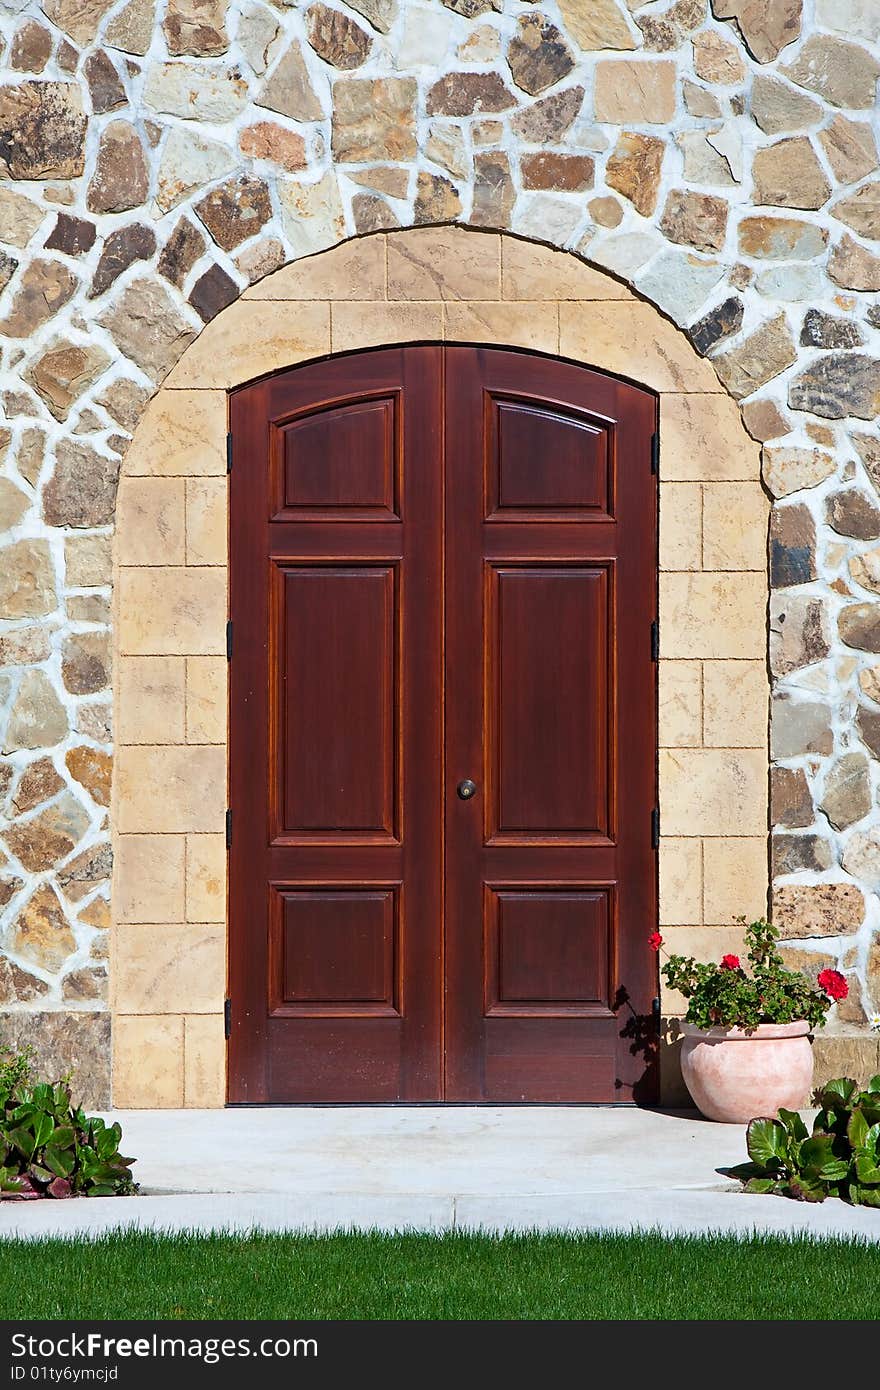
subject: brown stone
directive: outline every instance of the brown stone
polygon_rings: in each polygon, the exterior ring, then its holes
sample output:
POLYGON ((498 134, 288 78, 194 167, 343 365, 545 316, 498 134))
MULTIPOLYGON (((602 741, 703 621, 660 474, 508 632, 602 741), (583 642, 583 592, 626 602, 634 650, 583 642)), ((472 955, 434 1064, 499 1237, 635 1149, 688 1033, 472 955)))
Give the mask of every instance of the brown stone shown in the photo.
POLYGON ((707 117, 712 118, 720 116, 721 110, 718 102, 715 96, 705 88, 685 77, 682 84, 683 95, 686 109, 690 115, 697 117, 707 117))
POLYGON ((240 288, 221 266, 213 265, 198 278, 192 288, 188 300, 204 322, 208 322, 237 299, 240 288))
POLYGON ((849 234, 845 234, 840 243, 834 249, 828 261, 828 275, 837 284, 845 288, 863 291, 873 291, 880 290, 880 257, 874 255, 854 240, 849 234))
POLYGON ((160 255, 157 266, 158 273, 180 289, 189 272, 205 250, 206 244, 204 236, 186 217, 182 217, 169 238, 160 255))
POLYGON ((85 74, 89 89, 93 111, 97 114, 102 114, 126 104, 126 92, 113 63, 104 50, 98 50, 87 57, 84 67, 85 74))
POLYGON ((619 136, 614 150, 608 159, 606 171, 606 183, 625 196, 642 216, 649 217, 655 210, 661 177, 665 143, 659 138, 638 133, 622 132, 619 136))
POLYGON ((34 80, 0 88, 0 174, 7 178, 18 180, 54 178, 67 179, 79 177, 84 169, 86 121, 79 86, 70 83, 34 80))
POLYGON ((216 56, 226 52, 230 43, 224 25, 227 8, 227 0, 170 0, 162 25, 168 51, 171 55, 216 56))
POLYGON ((848 225, 860 235, 870 240, 880 240, 880 180, 863 185, 854 193, 834 205, 830 210, 832 216, 848 225))
POLYGON ((239 147, 243 154, 250 158, 266 160, 289 172, 296 172, 307 167, 308 161, 304 137, 274 122, 263 121, 246 128, 239 133, 239 147))
POLYGON ((738 47, 716 30, 705 30, 697 34, 692 41, 695 73, 710 84, 733 85, 742 82, 745 77, 745 68, 738 47))
POLYGON ((511 176, 508 156, 501 151, 474 155, 474 188, 471 221, 474 225, 502 228, 509 225, 510 214, 517 194, 511 176))
POLYGON ((55 469, 43 492, 43 515, 47 524, 57 526, 89 527, 109 524, 113 520, 120 463, 119 458, 108 458, 84 442, 69 438, 59 440, 55 450, 55 469))
POLYGON ((819 132, 819 138, 837 180, 844 185, 857 182, 878 167, 878 152, 870 124, 852 121, 838 113, 826 128, 819 132))
POLYGON ((185 320, 170 296, 160 283, 150 279, 140 279, 130 283, 111 307, 98 320, 110 332, 123 354, 129 357, 155 381, 161 381, 196 335, 195 329, 185 320))
POLYGON ((507 110, 515 104, 515 98, 505 85, 498 73, 451 72, 435 82, 427 93, 426 108, 428 115, 467 116, 482 112, 497 112, 507 110))
POLYGON ((13 807, 18 815, 24 815, 52 797, 65 785, 50 757, 43 757, 27 765, 22 774, 17 787, 11 799, 13 807))
POLYGON ((728 206, 724 199, 683 189, 672 189, 668 195, 660 223, 661 229, 669 240, 677 243, 691 245, 700 250, 718 250, 723 247, 726 234, 728 206))
POLYGON ((588 204, 588 212, 593 222, 607 228, 614 228, 620 225, 623 218, 623 210, 615 198, 608 196, 592 199, 588 204))
POLYGON ((880 439, 874 436, 852 433, 850 437, 864 467, 875 487, 880 491, 880 439))
POLYGON ((618 125, 669 124, 675 116, 677 76, 675 63, 669 60, 636 61, 630 60, 605 60, 597 63, 595 71, 594 102, 596 120, 618 125))
POLYGON ((68 1001, 102 1000, 107 998, 108 988, 108 975, 105 967, 94 967, 92 968, 80 968, 65 975, 62 984, 62 997, 68 1001))
POLYGON ((743 301, 736 296, 730 296, 701 319, 687 329, 688 335, 698 352, 705 355, 720 342, 739 332, 742 326, 744 315, 743 301))
POLYGON ((4 666, 28 664, 44 660, 48 657, 50 648, 49 640, 53 630, 50 626, 40 626, 13 630, 0 635, 0 666, 4 666))
POLYGON ((67 898, 75 903, 92 892, 96 885, 105 883, 109 880, 112 870, 112 849, 107 841, 84 850, 55 874, 57 880, 67 898))
POLYGON ((548 95, 515 114, 511 119, 511 128, 523 143, 546 145, 560 142, 573 124, 581 109, 584 97, 584 87, 574 86, 548 95))
POLYGON ((774 508, 771 513, 769 546, 771 587, 780 589, 807 582, 817 577, 815 545, 816 541, 815 522, 808 507, 793 504, 774 508))
POLYGON ((76 949, 76 942, 58 898, 49 885, 40 885, 13 921, 10 940, 10 945, 14 952, 29 962, 48 972, 55 972, 76 949))
POLYGON ((286 249, 277 238, 271 237, 249 245, 235 258, 237 269, 251 284, 278 269, 284 264, 287 257, 286 249))
POLYGON ((737 347, 715 358, 714 362, 719 378, 736 399, 749 395, 791 365, 797 358, 797 350, 789 332, 784 313, 765 323, 751 334, 737 347))
POLYGON ((72 74, 76 72, 79 59, 79 52, 65 39, 59 43, 56 54, 56 62, 61 71, 72 74))
POLYGON ((774 878, 803 871, 822 872, 833 866, 834 860, 832 845, 827 838, 814 834, 777 834, 771 837, 771 873, 774 878))
POLYGON ((5 845, 19 860, 28 873, 37 873, 48 869, 68 855, 82 838, 89 826, 89 817, 80 803, 70 792, 64 792, 59 799, 29 819, 17 822, 4 831, 5 845))
POLYGON ((821 208, 830 197, 831 187, 808 137, 801 136, 788 138, 755 152, 752 165, 754 184, 753 200, 757 203, 811 210, 821 208))
POLYGON ((490 10, 500 10, 500 0, 442 0, 443 4, 448 8, 468 19, 473 19, 490 10))
POLYGON ((790 423, 782 413, 776 400, 760 399, 746 402, 742 405, 742 416, 744 425, 753 439, 762 442, 779 437, 789 432, 790 423))
POLYGON ((82 785, 97 804, 103 806, 110 805, 112 769, 112 755, 83 745, 68 750, 65 756, 66 765, 73 778, 82 785))
MULTIPOLYGON (((364 16, 378 32, 386 33, 390 30, 398 11, 397 0, 350 0, 349 7, 364 16)), ((493 0, 492 9, 497 7, 499 0, 493 0)))
POLYGON ((102 18, 114 0, 41 0, 41 7, 48 18, 76 44, 83 47, 92 43, 95 38, 102 18))
POLYGON ((857 930, 863 920, 865 909, 864 897, 858 888, 848 883, 782 885, 775 889, 773 895, 773 919, 782 937, 790 939, 816 938, 848 934, 857 930))
POLYGON ((116 230, 109 235, 105 244, 88 294, 88 298, 95 298, 104 293, 128 267, 137 261, 151 259, 156 249, 156 238, 152 228, 141 224, 132 224, 116 230))
POLYGON ((321 3, 311 5, 306 14, 306 31, 310 45, 324 60, 338 69, 350 70, 362 65, 369 55, 373 44, 369 34, 348 15, 321 3))
POLYGON ((772 62, 783 48, 799 37, 801 30, 802 0, 712 0, 712 11, 717 18, 734 20, 752 56, 762 63, 772 62))
POLYGON ((79 283, 78 277, 69 269, 57 261, 38 259, 25 266, 21 274, 9 313, 0 324, 0 331, 13 338, 28 338, 43 324, 53 317, 72 297, 79 283))
POLYGON ((62 650, 62 677, 66 689, 76 695, 92 694, 104 689, 110 684, 111 654, 109 634, 104 632, 87 632, 71 635, 65 639, 62 650))
POLYGON ((36 539, 24 539, 0 549, 0 618, 11 619, 42 616, 53 611, 57 605, 54 570, 48 542, 36 539))
MULTIPOLYGON (((849 562, 850 575, 857 584, 874 592, 880 593, 880 546, 852 557, 849 562)), ((867 674, 862 671, 861 676, 867 674)))
POLYGON ((800 345, 805 346, 832 349, 846 349, 863 346, 864 338, 858 325, 847 319, 828 314, 818 309, 809 309, 805 315, 800 336, 800 345))
POLYGON ((400 161, 414 158, 417 149, 416 114, 417 85, 413 78, 389 78, 377 79, 341 78, 333 85, 334 107, 332 129, 332 149, 334 157, 341 162, 363 163, 378 160, 400 161))
POLYGON ((402 199, 407 198, 409 183, 409 171, 405 168, 383 165, 369 169, 352 171, 349 177, 352 182, 393 198, 402 199))
POLYGON ((812 798, 804 771, 799 768, 789 768, 776 766, 770 769, 770 810, 772 824, 789 828, 802 828, 813 824, 814 814, 812 798))
POLYGON ((833 105, 845 108, 871 109, 874 105, 877 79, 880 74, 880 63, 863 47, 824 34, 809 36, 794 61, 780 70, 797 85, 815 92, 833 105))
POLYGON ((880 412, 880 360, 857 353, 830 353, 814 362, 789 383, 788 404, 795 409, 810 411, 824 418, 839 419, 851 414, 866 420, 875 420, 880 412))
POLYGON ((131 433, 139 421, 151 393, 148 389, 126 378, 121 378, 105 388, 95 399, 123 428, 131 433))
POLYGON ((880 606, 875 602, 865 602, 846 606, 840 613, 838 620, 838 628, 841 639, 847 645, 863 651, 880 652, 880 606))
POLYGON ((828 655, 830 649, 826 606, 821 598, 809 596, 794 596, 783 592, 771 596, 769 650, 771 671, 776 676, 782 676, 821 660, 828 655))
POLYGON ((816 486, 827 478, 834 471, 835 463, 832 456, 820 450, 796 447, 779 447, 762 450, 762 477, 767 488, 774 498, 784 497, 793 493, 816 486))
POLYGON ((865 817, 871 809, 872 803, 868 758, 859 753, 848 753, 832 766, 826 775, 824 791, 819 806, 835 829, 843 830, 865 817))
POLYGON ((828 235, 824 229, 802 220, 769 216, 750 216, 742 219, 738 228, 739 251, 742 255, 759 258, 789 260, 808 259, 822 255, 827 245, 828 235))
POLYGON ((14 701, 3 741, 3 752, 9 753, 24 749, 49 747, 58 743, 66 736, 68 729, 67 715, 50 680, 42 670, 25 670, 14 701))
POLYGON ((55 338, 48 346, 45 351, 29 368, 24 379, 31 383, 57 420, 65 420, 72 406, 85 390, 97 380, 110 363, 110 356, 96 344, 81 345, 55 338))
POLYGON ((462 205, 458 190, 449 180, 441 176, 420 171, 417 182, 417 194, 414 206, 414 222, 418 225, 430 224, 454 220, 461 212, 462 205))
POLYGON ((846 488, 829 495, 825 501, 826 521, 839 534, 862 540, 873 540, 880 537, 880 510, 866 493, 857 488, 846 488))
POLYGON ((507 58, 513 79, 517 86, 530 95, 537 95, 567 76, 574 66, 573 56, 560 31, 542 13, 531 13, 518 17, 517 32, 508 45, 507 58))
POLYGON ((522 154, 520 162, 523 189, 545 189, 557 191, 583 191, 593 187, 595 165, 593 159, 588 156, 562 154, 548 151, 534 154, 522 154))
POLYGON ((108 1012, 56 1010, 42 1012, 22 1011, 6 1014, 3 1023, 3 1039, 8 1047, 19 1047, 28 1044, 34 1048, 34 1070, 42 1077, 59 1078, 71 1073, 75 1102, 87 1108, 108 1109, 110 1104, 111 1017, 108 1012))
POLYGON ((10 875, 2 875, 0 878, 0 907, 5 907, 24 886, 24 880, 10 875))
POLYGON ((214 188, 195 205, 195 211, 215 241, 223 250, 230 251, 260 231, 262 227, 273 215, 268 187, 263 180, 243 173, 214 188))
POLYGON ((51 54, 53 42, 51 33, 42 25, 33 20, 27 20, 14 33, 10 51, 10 66, 13 70, 36 73, 42 72, 51 54))
POLYGON ((359 193, 352 198, 352 210, 357 234, 363 235, 382 230, 391 230, 400 226, 399 220, 390 205, 379 195, 359 193))
POLYGON ((767 134, 774 135, 789 131, 799 131, 821 119, 823 113, 820 104, 813 98, 793 89, 777 78, 768 74, 759 73, 754 77, 750 98, 751 113, 758 127, 767 134))
POLYGON ((70 256, 77 256, 87 253, 91 248, 96 238, 96 228, 92 222, 63 212, 59 212, 53 229, 46 241, 45 246, 47 250, 58 250, 70 256))
POLYGON ((28 1003, 47 994, 49 988, 46 983, 8 959, 0 958, 0 1004, 17 1003, 28 1003))
POLYGON ((299 43, 292 43, 283 56, 272 74, 263 84, 256 98, 257 105, 299 121, 309 122, 322 119, 325 113, 311 83, 299 43))
MULTIPOLYGON (((79 914, 79 921, 97 930, 104 932, 111 927, 111 915, 109 902, 106 898, 96 897, 79 914)), ((106 953, 105 949, 101 949, 104 943, 94 938, 90 944, 93 957, 103 957, 106 953)))
POLYGON ((90 211, 101 213, 120 212, 140 206, 145 202, 149 191, 149 170, 141 141, 134 127, 123 121, 117 120, 111 122, 101 133, 95 170, 87 191, 87 205, 90 211))

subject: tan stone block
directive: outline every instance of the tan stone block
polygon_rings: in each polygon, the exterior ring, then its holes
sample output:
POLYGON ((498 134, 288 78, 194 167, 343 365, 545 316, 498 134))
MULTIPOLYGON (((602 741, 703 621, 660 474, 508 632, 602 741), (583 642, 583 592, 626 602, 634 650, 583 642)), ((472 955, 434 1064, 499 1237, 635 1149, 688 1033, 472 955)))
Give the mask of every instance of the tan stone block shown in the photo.
POLYGON ((223 827, 226 804, 226 750, 219 746, 190 746, 186 747, 122 747, 117 752, 117 829, 122 834, 136 832, 217 832, 223 827))
POLYGON ((441 303, 401 302, 385 304, 351 303, 340 302, 332 304, 332 348, 334 352, 349 351, 396 342, 427 340, 438 340, 442 338, 442 307, 441 303))
POLYGON ((765 748, 767 744, 769 686, 765 661, 708 661, 703 663, 703 742, 705 746, 734 748, 738 747, 765 748))
POLYGON ((202 744, 225 744, 227 733, 227 678, 228 664, 225 657, 192 657, 187 659, 186 692, 186 730, 187 742, 202 744))
MULTIPOLYGON (((663 928, 664 942, 660 958, 662 964, 666 956, 677 954, 692 957, 700 963, 719 962, 724 954, 737 954, 745 961, 744 935, 741 927, 733 925, 716 925, 694 926, 682 924, 663 928)), ((685 1016, 689 1001, 676 990, 671 989, 663 982, 662 975, 660 991, 662 1013, 673 1018, 685 1016)))
POLYGON ((121 569, 118 578, 119 610, 118 626, 120 650, 126 655, 199 655, 225 653, 226 597, 226 570, 221 568, 170 568, 165 570, 145 569, 121 569))
POLYGON ((659 743, 661 747, 701 747, 702 711, 701 666, 699 661, 663 661, 659 665, 659 743))
POLYGON ((766 647, 766 576, 756 573, 673 573, 660 575, 660 634, 661 656, 672 659, 699 658, 763 658, 766 647))
POLYGON ((184 1106, 194 1108, 223 1108, 226 1100, 226 1046, 222 1013, 207 1015, 193 1015, 185 1017, 184 1048, 184 1106))
POLYGON ((118 1108, 179 1108, 183 1102, 184 1063, 183 1044, 183 1018, 174 1016, 118 1016, 114 1021, 113 1104, 118 1108))
POLYGON ((65 536, 64 546, 66 583, 68 587, 88 587, 108 585, 112 579, 112 539, 109 535, 95 534, 65 536))
POLYGON ((672 571, 697 570, 701 569, 702 533, 702 489, 698 483, 662 483, 660 489, 659 543, 660 570, 672 571))
POLYGON ((660 845, 659 858, 660 926, 668 924, 702 924, 702 842, 697 838, 675 838, 663 836, 660 845))
POLYGON ((185 888, 185 838, 178 835, 129 834, 117 836, 114 853, 113 914, 118 923, 179 922, 184 914, 185 888))
POLYGON ((703 906, 704 922, 731 923, 738 917, 745 916, 750 921, 766 916, 768 909, 767 898, 769 879, 767 837, 707 839, 703 843, 703 906))
POLYGON ((184 480, 165 477, 123 477, 120 482, 117 507, 117 557, 119 565, 160 566, 183 564, 185 555, 184 480))
POLYGON ((580 301, 603 300, 635 300, 630 290, 610 276, 585 264, 573 253, 551 249, 534 242, 501 237, 502 298, 509 300, 523 300, 541 302, 569 300, 580 301))
POLYGON ((387 239, 388 300, 423 301, 446 300, 498 300, 501 296, 501 261, 500 238, 497 234, 468 231, 463 228, 446 226, 418 228, 387 239))
POLYGON ((699 357, 685 336, 647 303, 629 302, 560 303, 560 353, 604 370, 620 373, 661 392, 719 392, 723 389, 710 362, 699 357))
POLYGON ((718 482, 705 487, 703 491, 703 569, 724 571, 745 570, 767 572, 767 532, 769 503, 758 482, 724 483, 718 482))
POLYGON ((184 476, 226 475, 227 396, 223 390, 162 390, 151 402, 137 428, 125 459, 125 475, 184 476))
MULTIPOLYGON (((765 835, 767 820, 767 775, 766 754, 757 750, 664 749, 660 751, 659 773, 661 825, 663 833, 673 836, 765 835)), ((705 880, 708 884, 709 873, 704 859, 705 880)))
POLYGON ((552 353, 558 352, 558 306, 554 303, 523 302, 479 303, 457 303, 444 305, 444 337, 450 341, 469 341, 496 343, 552 353))
POLYGON ((226 894, 227 854, 224 835, 189 835, 186 842, 186 920, 190 922, 217 921, 226 917, 226 894))
POLYGON ((596 64, 594 94, 595 117, 598 121, 616 124, 667 124, 673 119, 676 100, 676 66, 670 61, 603 60, 596 64))
POLYGON ((329 251, 295 261, 263 279, 243 293, 242 300, 310 301, 323 300, 383 300, 385 296, 386 270, 385 259, 385 237, 380 235, 349 241, 329 251))
POLYGON ((187 478, 186 483, 186 564, 191 565, 226 565, 228 542, 227 536, 228 510, 227 484, 225 478, 187 478))
POLYGON ((185 741, 185 663, 182 657, 138 657, 124 656, 119 658, 117 713, 119 741, 123 744, 171 744, 185 741))
POLYGON ((814 1086, 819 1087, 834 1078, 844 1076, 853 1078, 861 1086, 865 1086, 871 1077, 880 1073, 880 1038, 876 1035, 828 1035, 817 1031, 814 1043, 814 1086))
POLYGON ((330 312, 328 303, 301 303, 294 312, 280 312, 273 302, 240 300, 230 306, 207 325, 167 378, 166 387, 232 388, 265 374, 330 351, 330 312))
POLYGON ((748 436, 742 424, 738 407, 728 394, 663 394, 660 400, 660 474, 663 481, 686 480, 724 481, 733 480, 757 480, 760 476, 760 446, 748 436))
POLYGON ((225 954, 225 928, 221 925, 149 925, 128 926, 118 932, 115 947, 115 1003, 118 1014, 208 1013, 222 1012, 226 977, 225 954))

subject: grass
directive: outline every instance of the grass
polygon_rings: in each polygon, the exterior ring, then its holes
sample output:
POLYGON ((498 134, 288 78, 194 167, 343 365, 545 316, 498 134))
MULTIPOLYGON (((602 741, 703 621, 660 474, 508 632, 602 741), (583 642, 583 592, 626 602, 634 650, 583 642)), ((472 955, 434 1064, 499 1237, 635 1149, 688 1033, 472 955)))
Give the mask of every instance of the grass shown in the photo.
POLYGON ((658 1234, 512 1235, 496 1238, 464 1233, 429 1235, 341 1234, 169 1235, 116 1231, 91 1241, 51 1239, 0 1242, 0 1319, 440 1319, 836 1319, 875 1320, 880 1282, 880 1246, 857 1241, 755 1236, 742 1240, 718 1236, 666 1238, 658 1234))

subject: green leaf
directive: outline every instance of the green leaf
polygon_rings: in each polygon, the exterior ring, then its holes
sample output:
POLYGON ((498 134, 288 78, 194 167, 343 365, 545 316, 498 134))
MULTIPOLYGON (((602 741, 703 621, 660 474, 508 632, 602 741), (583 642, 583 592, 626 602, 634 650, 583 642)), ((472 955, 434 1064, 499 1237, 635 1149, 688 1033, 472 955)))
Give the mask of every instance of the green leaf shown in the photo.
POLYGON ((768 1194, 774 1192, 777 1185, 776 1180, 772 1178, 765 1178, 755 1177, 748 1180, 745 1185, 744 1192, 752 1194, 768 1194))
POLYGON ((34 1137, 31 1131, 23 1127, 19 1127, 9 1131, 7 1137, 10 1143, 29 1161, 33 1155, 35 1147, 34 1137))
POLYGON ((826 1195, 824 1187, 819 1183, 812 1183, 802 1177, 795 1177, 789 1180, 788 1187, 789 1193, 794 1199, 811 1203, 819 1203, 824 1202, 826 1195))
POLYGON ((35 1148, 39 1149, 51 1140, 55 1129, 54 1121, 51 1115, 44 1113, 39 1113, 34 1117, 33 1126, 35 1141, 35 1148))
POLYGON ((847 1128, 847 1136, 853 1148, 862 1148, 868 1143, 869 1125, 861 1109, 854 1109, 850 1117, 847 1128))
POLYGON ((869 1079, 865 1089, 869 1093, 880 1093, 880 1074, 878 1074, 869 1079))
POLYGON ((778 1118, 796 1141, 800 1142, 808 1137, 808 1130, 802 1118, 798 1112, 780 1108, 778 1112, 778 1118))
POLYGON ((880 1184, 880 1168, 872 1157, 857 1155, 855 1162, 856 1174, 861 1184, 880 1184))
POLYGON ((782 1164, 786 1155, 786 1134, 782 1125, 777 1121, 768 1117, 760 1117, 751 1120, 747 1128, 746 1143, 750 1158, 765 1169, 769 1167, 775 1172, 782 1164))
POLYGON ((66 1178, 70 1176, 75 1166, 75 1155, 71 1148, 59 1148, 49 1145, 44 1152, 44 1159, 46 1164, 55 1175, 66 1178))
POLYGON ((843 1077, 830 1080, 823 1087, 816 1091, 814 1098, 816 1102, 820 1107, 837 1111, 841 1106, 847 1109, 858 1090, 858 1085, 853 1079, 843 1077))

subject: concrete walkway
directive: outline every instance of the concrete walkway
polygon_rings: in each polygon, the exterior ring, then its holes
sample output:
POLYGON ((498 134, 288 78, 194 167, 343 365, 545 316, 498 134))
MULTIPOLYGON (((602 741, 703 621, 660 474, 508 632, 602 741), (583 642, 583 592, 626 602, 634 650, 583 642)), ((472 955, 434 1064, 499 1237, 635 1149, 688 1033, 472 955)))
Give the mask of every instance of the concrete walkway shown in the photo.
POLYGON ((343 1107, 116 1113, 124 1134, 123 1151, 138 1156, 135 1173, 143 1194, 139 1199, 0 1204, 0 1236, 91 1233, 126 1226, 171 1230, 383 1228, 438 1231, 457 1227, 489 1230, 658 1228, 667 1233, 717 1230, 854 1234, 880 1242, 880 1211, 855 1210, 838 1201, 814 1207, 777 1198, 748 1197, 716 1170, 745 1160, 744 1128, 712 1124, 691 1113, 611 1108, 343 1107))

